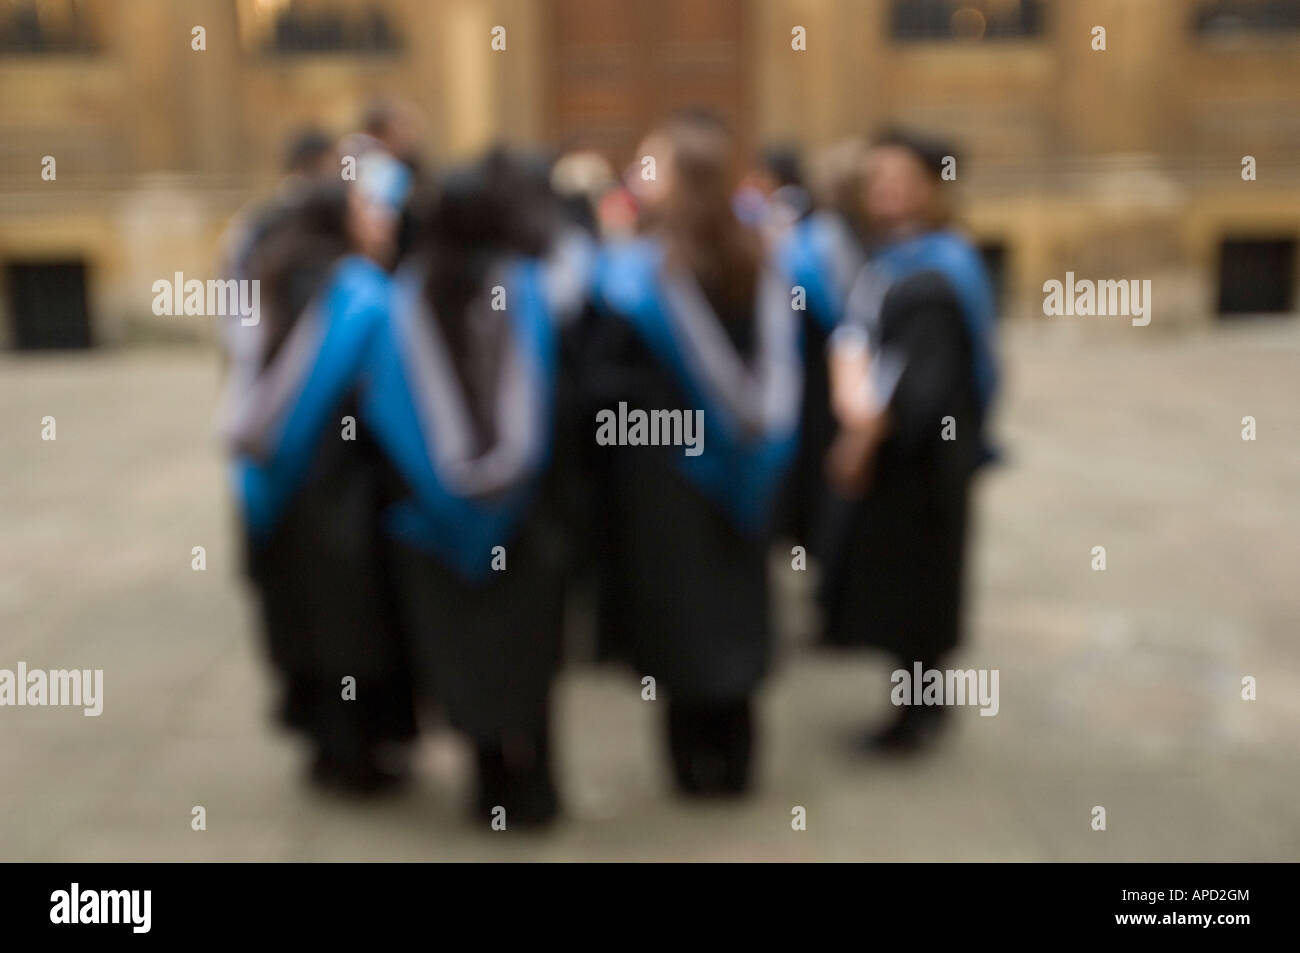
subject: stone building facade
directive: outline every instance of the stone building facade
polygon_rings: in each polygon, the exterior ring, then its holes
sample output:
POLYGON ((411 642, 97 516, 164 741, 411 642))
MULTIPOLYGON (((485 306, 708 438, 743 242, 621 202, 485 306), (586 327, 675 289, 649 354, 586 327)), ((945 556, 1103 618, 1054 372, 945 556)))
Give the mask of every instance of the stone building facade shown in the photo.
POLYGON ((420 107, 430 156, 439 159, 468 154, 492 140, 591 146, 624 163, 644 127, 674 107, 703 101, 730 115, 748 145, 794 140, 810 150, 897 120, 946 134, 960 144, 957 180, 964 220, 998 269, 1008 316, 1041 316, 1043 282, 1072 271, 1082 277, 1152 279, 1160 303, 1154 327, 1211 323, 1221 311, 1294 311, 1300 251, 1300 0, 350 0, 13 0, 0 10, 0 331, 0 347, 42 341, 40 322, 64 322, 45 343, 121 342, 140 328, 157 333, 196 333, 150 314, 151 283, 174 273, 210 277, 219 237, 238 207, 272 186, 287 135, 308 122, 345 132, 375 95, 399 96, 420 107), (493 29, 504 26, 505 50, 492 49, 493 29))

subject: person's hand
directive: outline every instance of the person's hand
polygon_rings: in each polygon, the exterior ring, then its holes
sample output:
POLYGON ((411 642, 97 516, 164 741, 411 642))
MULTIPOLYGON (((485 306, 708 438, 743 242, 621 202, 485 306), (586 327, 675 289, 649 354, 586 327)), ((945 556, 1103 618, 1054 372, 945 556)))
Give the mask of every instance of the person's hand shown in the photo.
POLYGON ((871 354, 864 334, 848 327, 843 327, 833 336, 828 353, 828 365, 830 384, 830 399, 832 410, 841 426, 852 429, 869 430, 880 411, 872 386, 871 371, 871 354))
POLYGON ((840 428, 828 451, 826 462, 826 475, 831 488, 840 496, 849 499, 859 498, 868 491, 874 466, 875 453, 887 430, 887 416, 883 413, 878 413, 860 421, 852 427, 846 426, 840 428))

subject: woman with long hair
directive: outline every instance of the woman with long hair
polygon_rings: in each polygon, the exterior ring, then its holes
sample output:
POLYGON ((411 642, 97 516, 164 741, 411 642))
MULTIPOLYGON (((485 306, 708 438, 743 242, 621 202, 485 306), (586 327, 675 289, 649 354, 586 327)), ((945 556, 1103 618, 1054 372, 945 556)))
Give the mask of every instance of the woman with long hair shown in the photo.
POLYGON ((597 480, 599 627, 605 652, 630 660, 648 688, 667 693, 667 741, 678 788, 689 794, 741 793, 749 785, 754 734, 753 698, 771 660, 766 557, 769 519, 796 442, 799 410, 798 314, 792 308, 789 282, 769 265, 758 234, 738 221, 731 204, 736 182, 736 147, 723 122, 704 112, 676 115, 643 143, 640 154, 654 160, 655 175, 636 182, 645 225, 641 239, 608 249, 598 269, 585 361, 587 410, 605 422, 640 412, 664 424, 650 439, 637 440, 634 427, 608 427, 589 450, 597 480))

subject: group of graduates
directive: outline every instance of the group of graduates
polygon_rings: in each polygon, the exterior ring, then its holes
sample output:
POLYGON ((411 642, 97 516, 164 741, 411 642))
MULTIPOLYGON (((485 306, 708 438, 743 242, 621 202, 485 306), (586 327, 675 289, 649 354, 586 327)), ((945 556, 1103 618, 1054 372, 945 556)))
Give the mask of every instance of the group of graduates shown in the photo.
MULTIPOLYGON (((912 133, 891 132, 843 166, 819 194, 803 185, 796 163, 773 159, 742 179, 736 141, 722 120, 702 110, 677 113, 649 135, 637 153, 657 161, 633 165, 624 183, 583 172, 584 163, 498 150, 431 176, 416 158, 395 112, 376 113, 345 148, 321 137, 299 140, 284 187, 232 228, 229 272, 263 284, 261 320, 229 327, 228 398, 222 421, 252 584, 281 690, 280 718, 311 741, 313 782, 362 794, 397 784, 419 721, 438 711, 476 750, 478 814, 521 826, 546 822, 558 813, 549 698, 564 655, 566 605, 577 589, 594 595, 598 657, 626 662, 662 696, 666 750, 677 789, 688 795, 742 794, 750 783, 757 732, 754 696, 773 659, 769 550, 802 546, 822 566, 821 602, 827 643, 883 646, 905 664, 935 665, 958 642, 969 484, 985 458, 984 424, 995 386, 991 293, 977 254, 947 223, 942 147, 912 133), (704 413, 702 453, 669 446, 597 445, 597 415, 620 406, 704 413), (611 241, 601 210, 634 208, 636 234, 611 241), (358 154, 356 179, 338 175, 342 149, 358 154)), ((893 750, 916 748, 935 733, 935 710, 905 708, 871 743, 893 750)))

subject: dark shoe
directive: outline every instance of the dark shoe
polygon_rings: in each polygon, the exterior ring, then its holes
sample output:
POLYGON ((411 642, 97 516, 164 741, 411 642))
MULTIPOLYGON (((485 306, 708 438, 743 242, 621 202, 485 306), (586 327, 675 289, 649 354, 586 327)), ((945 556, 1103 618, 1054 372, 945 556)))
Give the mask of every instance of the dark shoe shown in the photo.
POLYGON ((943 732, 947 722, 947 709, 942 706, 900 706, 898 714, 888 725, 869 734, 865 745, 870 751, 893 755, 903 755, 916 753, 931 747, 943 732))
POLYGON ((308 776, 311 784, 319 789, 347 796, 366 798, 386 794, 400 787, 408 776, 407 772, 382 764, 372 752, 344 757, 318 750, 310 767, 308 776))
POLYGON ((558 793, 549 781, 539 782, 532 780, 518 779, 501 785, 481 785, 477 800, 476 816, 490 824, 503 814, 507 829, 533 829, 545 827, 555 820, 559 813, 558 793))
POLYGON ((747 698, 740 701, 722 704, 690 704, 670 701, 668 716, 668 740, 675 781, 680 792, 686 795, 700 797, 717 796, 732 797, 744 794, 749 788, 753 743, 753 720, 750 702, 747 698))
POLYGON ((522 747, 508 752, 499 745, 480 745, 478 751, 478 793, 476 799, 476 813, 479 819, 491 822, 497 819, 503 809, 507 829, 544 827, 555 820, 559 813, 559 797, 551 774, 548 746, 545 738, 538 737, 522 747))

